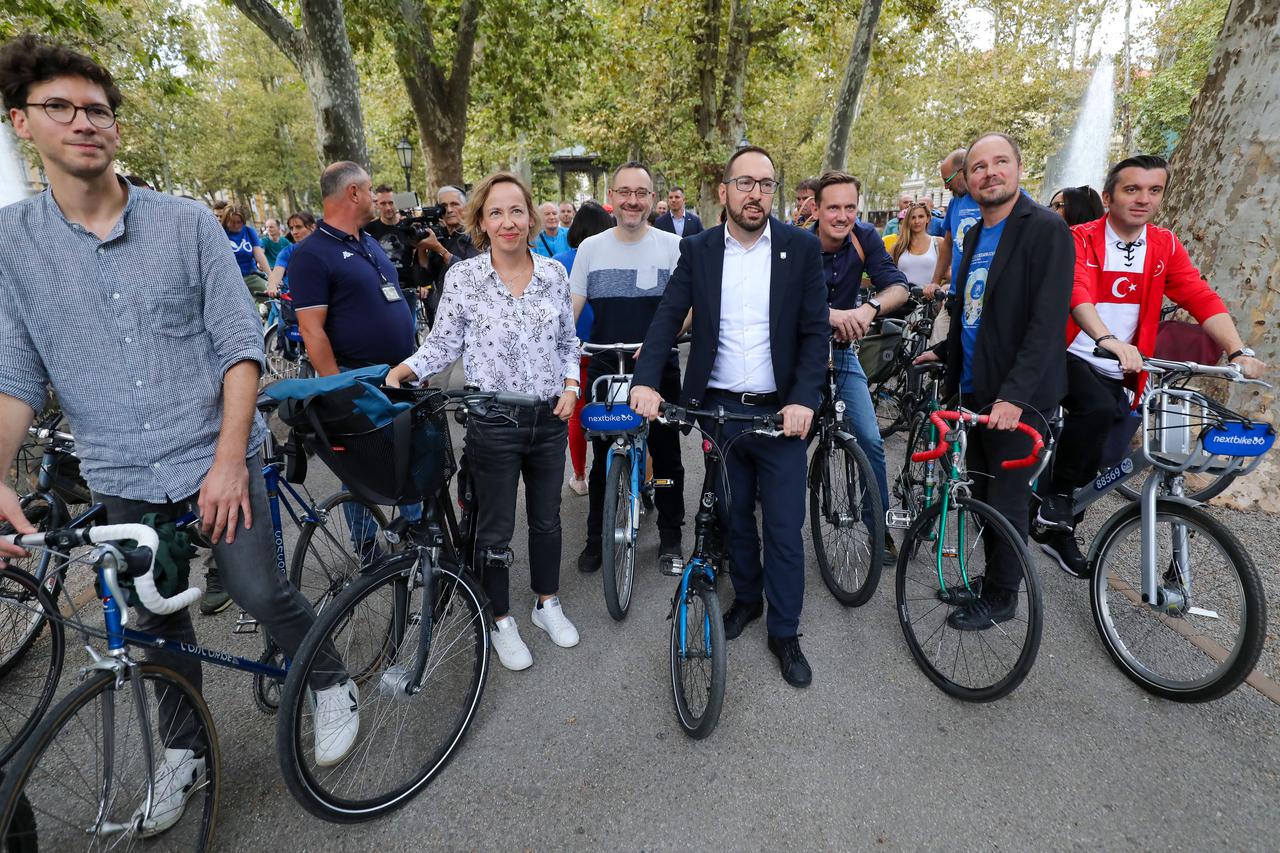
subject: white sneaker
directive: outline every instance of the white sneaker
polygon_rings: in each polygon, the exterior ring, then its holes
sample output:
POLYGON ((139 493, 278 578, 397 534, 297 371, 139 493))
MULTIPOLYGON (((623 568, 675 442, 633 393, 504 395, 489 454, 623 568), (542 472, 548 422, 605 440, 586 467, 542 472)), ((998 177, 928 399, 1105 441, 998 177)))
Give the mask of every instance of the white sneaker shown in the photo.
MULTIPOLYGON (((205 779, 206 762, 204 758, 196 758, 192 749, 165 749, 162 762, 156 767, 154 781, 154 795, 150 818, 141 822, 141 833, 144 838, 157 835, 173 827, 182 817, 187 802, 200 788, 205 779)), ((134 811, 134 825, 142 818, 146 800, 134 811)))
POLYGON ((530 667, 533 662, 530 651, 521 638, 514 618, 509 615, 496 621, 495 628, 490 634, 492 648, 496 651, 503 666, 512 671, 521 671, 530 667))
POLYGON ((585 478, 581 478, 574 476, 569 481, 569 487, 572 492, 579 496, 586 496, 589 490, 587 482, 585 478))
POLYGON ((570 648, 576 646, 580 639, 577 629, 564 614, 557 595, 553 596, 542 604, 540 609, 535 602, 531 618, 535 625, 545 631, 554 643, 563 648, 570 648))
POLYGON ((354 746, 360 727, 358 685, 348 679, 338 684, 313 693, 315 723, 314 750, 316 764, 321 767, 333 766, 345 759, 354 746))

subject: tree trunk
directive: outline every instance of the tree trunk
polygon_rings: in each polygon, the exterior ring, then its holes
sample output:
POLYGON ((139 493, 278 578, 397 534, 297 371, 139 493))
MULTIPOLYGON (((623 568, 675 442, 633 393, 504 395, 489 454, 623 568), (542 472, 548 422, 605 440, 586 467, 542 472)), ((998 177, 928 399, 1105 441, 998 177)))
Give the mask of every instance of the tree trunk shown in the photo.
MULTIPOLYGON (((1280 312, 1280 241, 1273 236, 1280 228, 1280 209, 1275 201, 1280 195, 1280 147, 1280 6, 1272 0, 1232 0, 1203 88, 1193 104, 1189 124, 1174 153, 1172 191, 1162 219, 1183 241, 1202 273, 1223 298, 1245 342, 1270 366, 1268 380, 1274 382, 1280 355, 1280 326, 1273 320, 1280 312)), ((1229 505, 1280 513, 1280 457, 1272 451, 1252 475, 1237 480, 1222 498, 1229 505)), ((1277 423, 1277 392, 1258 386, 1232 384, 1227 390, 1226 405, 1250 417, 1277 423)))
POLYGON ((311 96, 317 128, 317 141, 321 157, 326 164, 340 160, 352 160, 370 169, 359 92, 359 80, 346 27, 343 0, 298 0, 303 26, 294 28, 268 0, 230 0, 235 6, 270 38, 298 70, 311 96))
POLYGON ((416 120, 430 196, 443 185, 462 185, 462 154, 466 133, 470 81, 481 0, 461 0, 454 49, 448 64, 448 74, 442 72, 432 34, 432 21, 423 16, 421 5, 402 1, 399 9, 407 26, 395 28, 392 42, 397 66, 403 79, 416 120))
POLYGON ((829 140, 823 162, 823 170, 843 170, 846 166, 848 142, 858 98, 864 80, 883 0, 863 0, 859 21, 841 86, 832 115, 829 140))
POLYGON ((701 164, 697 207, 700 217, 710 218, 718 203, 716 172, 719 167, 717 145, 717 127, 719 112, 719 94, 717 86, 721 32, 722 0, 703 0, 698 22, 701 35, 698 46, 698 79, 700 99, 695 109, 696 127, 703 151, 704 160, 701 164))

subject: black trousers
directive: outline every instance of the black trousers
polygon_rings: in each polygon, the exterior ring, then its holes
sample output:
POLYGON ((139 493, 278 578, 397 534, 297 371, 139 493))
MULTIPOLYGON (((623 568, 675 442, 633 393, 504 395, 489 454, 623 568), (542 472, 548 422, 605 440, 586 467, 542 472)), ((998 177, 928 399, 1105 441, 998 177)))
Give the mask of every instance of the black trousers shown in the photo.
MULTIPOLYGON (((1026 468, 1007 470, 1001 467, 1002 461, 1025 457, 1031 448, 1030 440, 1021 432, 1004 432, 981 427, 968 432, 967 467, 971 475, 973 497, 990 505, 1013 526, 1020 540, 1025 544, 1029 525, 1028 507, 1031 495, 1030 479, 1033 469, 1026 468)), ((993 587, 1016 592, 1021 580, 1021 573, 1017 560, 1017 553, 1009 546, 992 536, 985 536, 983 544, 986 560, 986 583, 993 587)), ((1042 432, 1045 428, 1046 414, 1033 410, 1023 412, 1022 421, 1042 432)))
MULTIPOLYGON (((654 500, 658 515, 657 524, 662 544, 680 543, 685 514, 684 497, 684 471, 681 458, 679 429, 651 422, 649 428, 647 446, 652 459, 655 479, 670 479, 673 485, 655 490, 654 500)), ((587 544, 599 543, 602 534, 603 512, 607 458, 611 442, 597 439, 592 441, 593 460, 589 476, 589 507, 587 523, 587 544)), ((658 391, 668 401, 678 400, 680 392, 679 363, 673 358, 664 368, 658 391)), ((617 366, 607 355, 593 360, 588 369, 588 389, 583 392, 589 395, 591 386, 599 376, 615 374, 617 366)))
POLYGON ((1097 372, 1085 359, 1067 354, 1068 392, 1062 403, 1066 415, 1055 453, 1052 482, 1055 492, 1066 494, 1091 481, 1097 474, 1107 443, 1107 438, 1115 424, 1127 417, 1130 406, 1122 381, 1097 372))
POLYGON ((525 486, 531 589, 540 596, 558 592, 561 551, 560 503, 568 425, 553 414, 549 404, 535 408, 514 408, 509 411, 516 421, 473 418, 468 423, 465 446, 467 465, 472 475, 478 503, 476 543, 477 561, 483 564, 483 585, 498 619, 510 611, 509 576, 510 559, 486 559, 486 552, 507 552, 514 532, 517 491, 522 476, 525 486))
MULTIPOLYGON (((735 593, 735 602, 750 606, 764 598, 768 603, 766 618, 768 635, 781 638, 797 637, 805 587, 803 530, 806 506, 807 445, 803 439, 754 435, 737 436, 750 429, 749 423, 725 423, 720 434, 720 447, 728 448, 724 458, 728 480, 718 480, 717 500, 722 517, 727 519, 730 574, 735 593), (757 499, 762 509, 763 546, 756 518, 757 499)), ((708 390, 708 407, 723 405, 727 411, 749 414, 773 414, 778 406, 747 406, 730 395, 708 390)), ((714 432, 714 423, 704 421, 703 428, 714 432)))

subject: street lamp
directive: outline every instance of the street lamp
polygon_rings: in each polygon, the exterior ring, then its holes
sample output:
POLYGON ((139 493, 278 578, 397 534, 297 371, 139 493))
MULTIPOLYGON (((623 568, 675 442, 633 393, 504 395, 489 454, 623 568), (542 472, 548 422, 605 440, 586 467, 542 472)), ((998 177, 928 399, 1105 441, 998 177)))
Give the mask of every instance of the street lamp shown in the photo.
POLYGON ((406 192, 411 192, 411 171, 413 155, 413 146, 406 138, 402 137, 402 140, 394 146, 400 164, 404 170, 406 183, 406 192))

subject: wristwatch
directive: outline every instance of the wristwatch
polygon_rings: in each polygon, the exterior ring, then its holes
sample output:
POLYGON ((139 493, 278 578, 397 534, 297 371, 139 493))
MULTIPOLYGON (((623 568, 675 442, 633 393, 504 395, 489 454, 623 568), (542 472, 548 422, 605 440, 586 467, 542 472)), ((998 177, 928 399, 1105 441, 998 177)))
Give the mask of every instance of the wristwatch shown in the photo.
POLYGON ((1239 349, 1228 356, 1228 362, 1234 361, 1238 357, 1244 356, 1252 358, 1256 358, 1256 354, 1254 350, 1246 346, 1239 349))
POLYGON ((878 317, 882 310, 882 304, 878 299, 871 297, 866 300, 865 304, 871 305, 875 310, 875 316, 878 317))

